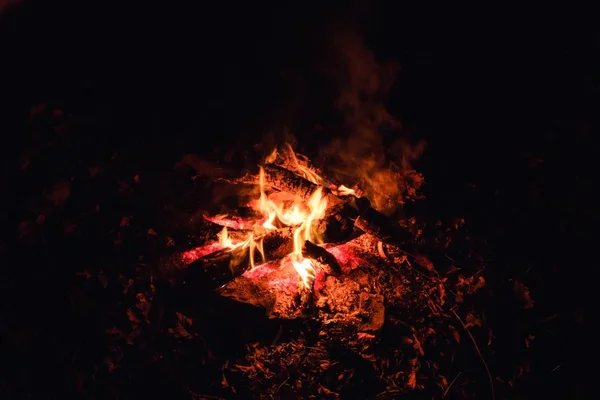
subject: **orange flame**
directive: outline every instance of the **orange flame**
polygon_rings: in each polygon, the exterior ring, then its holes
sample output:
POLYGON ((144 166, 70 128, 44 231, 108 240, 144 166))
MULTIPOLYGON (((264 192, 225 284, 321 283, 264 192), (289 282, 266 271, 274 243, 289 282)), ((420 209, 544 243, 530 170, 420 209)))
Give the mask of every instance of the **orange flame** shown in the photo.
POLYGON ((347 187, 345 185, 341 185, 337 188, 336 193, 340 196, 357 196, 357 194, 355 190, 347 187))
MULTIPOLYGON (((219 243, 222 247, 233 251, 237 249, 243 250, 243 257, 249 252, 249 261, 251 268, 255 268, 254 255, 258 250, 264 264, 265 260, 263 241, 265 234, 283 227, 291 227, 293 231, 293 251, 280 262, 283 267, 287 262, 292 264, 306 288, 310 288, 314 280, 316 271, 312 260, 303 256, 302 250, 304 242, 308 240, 316 244, 322 244, 322 239, 315 226, 318 221, 325 217, 327 206, 327 199, 320 186, 306 202, 294 196, 285 197, 280 193, 267 195, 264 170, 261 166, 259 176, 260 197, 251 205, 255 210, 260 212, 263 218, 254 223, 252 231, 245 240, 236 242, 230 237, 226 225, 218 235, 219 243)), ((324 180, 312 169, 298 160, 292 148, 288 145, 286 155, 287 166, 293 168, 295 172, 314 183, 323 184, 324 180)), ((342 185, 332 190, 339 195, 357 195, 354 190, 342 185)), ((277 148, 266 158, 266 162, 274 162, 278 157, 277 148)))
POLYGON ((291 145, 287 144, 288 152, 294 167, 304 178, 314 183, 321 184, 323 180, 319 175, 308 167, 300 164, 297 158, 295 153, 292 148, 291 145))
POLYGON ((270 230, 277 229, 276 222, 288 226, 295 227, 293 234, 293 252, 282 263, 290 261, 300 276, 305 287, 310 288, 315 272, 311 259, 305 259, 302 254, 302 249, 304 241, 309 240, 316 243, 320 243, 321 239, 314 228, 313 224, 324 217, 327 205, 327 201, 320 188, 315 191, 304 206, 298 199, 290 206, 286 207, 283 202, 277 202, 267 196, 265 192, 264 175, 264 171, 261 167, 259 178, 260 191, 259 210, 265 218, 262 227, 268 231, 270 230))

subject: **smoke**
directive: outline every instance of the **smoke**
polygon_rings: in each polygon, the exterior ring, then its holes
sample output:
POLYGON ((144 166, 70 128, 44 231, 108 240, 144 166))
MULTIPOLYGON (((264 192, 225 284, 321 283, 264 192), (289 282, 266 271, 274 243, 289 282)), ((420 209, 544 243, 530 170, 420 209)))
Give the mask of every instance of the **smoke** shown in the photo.
POLYGON ((330 53, 335 70, 335 81, 338 93, 336 106, 342 117, 342 131, 345 133, 322 149, 320 156, 325 159, 330 171, 335 173, 342 180, 354 179, 370 199, 374 207, 383 212, 391 213, 408 198, 415 196, 417 190, 423 181, 422 176, 412 169, 412 163, 421 156, 425 143, 410 145, 407 139, 401 136, 401 123, 390 114, 385 105, 385 100, 395 82, 400 66, 394 62, 379 62, 373 52, 369 50, 359 35, 352 31, 346 30, 335 32, 330 43, 330 53))

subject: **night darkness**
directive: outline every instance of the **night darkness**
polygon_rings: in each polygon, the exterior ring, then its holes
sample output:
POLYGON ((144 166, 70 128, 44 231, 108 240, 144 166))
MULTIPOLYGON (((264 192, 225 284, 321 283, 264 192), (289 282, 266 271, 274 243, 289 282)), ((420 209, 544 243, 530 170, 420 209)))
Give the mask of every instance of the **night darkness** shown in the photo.
MULTIPOLYGON (((221 384, 223 362, 244 358, 243 347, 253 341, 271 342, 280 326, 256 310, 243 335, 238 325, 204 313, 198 324, 216 329, 183 350, 176 341, 160 338, 169 325, 165 310, 182 301, 166 280, 156 279, 155 301, 164 307, 153 317, 162 328, 148 329, 136 343, 120 346, 106 339, 106 330, 127 323, 126 304, 118 285, 130 278, 140 285, 135 264, 139 258, 162 259, 161 248, 124 231, 123 217, 165 236, 189 236, 184 223, 198 208, 184 177, 172 178, 174 166, 188 153, 207 157, 251 148, 270 132, 280 138, 286 126, 295 134, 300 152, 315 157, 333 138, 345 135, 336 100, 342 90, 340 62, 331 55, 331 38, 340 32, 352 32, 378 60, 398 63, 396 79, 382 99, 386 109, 403 124, 401 130, 381 134, 386 147, 399 138, 427 143, 424 153, 412 166, 425 176, 423 207, 407 205, 406 212, 442 219, 465 218, 476 241, 486 245, 486 280, 490 289, 483 318, 500 342, 489 364, 496 383, 496 399, 585 398, 592 344, 586 333, 590 323, 591 274, 598 264, 593 245, 599 214, 594 188, 596 180, 600 32, 584 13, 564 10, 421 8, 389 2, 294 2, 169 4, 136 6, 89 1, 0 1, 0 129, 3 135, 0 189, 0 368, 0 392, 4 398, 51 398, 71 395, 83 398, 262 398, 243 381, 228 380, 237 392, 221 384), (535 307, 522 309, 509 292, 517 281, 529 288, 535 307), (67 199, 57 200, 50 188, 69 180, 67 199), (121 351, 120 368, 107 372, 106 359, 121 351), (208 364, 199 361, 212 342, 208 364), (95 276, 90 280, 80 276, 85 269, 95 276), (87 176, 101 170, 95 182, 87 176), (522 337, 531 338, 525 349, 522 337)), ((472 355, 474 389, 451 391, 446 398, 491 398, 479 359, 472 355)), ((365 378, 339 394, 341 398, 408 398, 412 392, 376 397, 385 390, 365 378)), ((442 398, 431 381, 416 396, 442 398)), ((248 311, 227 303, 232 320, 248 311)), ((306 393, 281 392, 275 398, 305 398, 306 393)), ((320 391, 315 398, 335 398, 320 391)))

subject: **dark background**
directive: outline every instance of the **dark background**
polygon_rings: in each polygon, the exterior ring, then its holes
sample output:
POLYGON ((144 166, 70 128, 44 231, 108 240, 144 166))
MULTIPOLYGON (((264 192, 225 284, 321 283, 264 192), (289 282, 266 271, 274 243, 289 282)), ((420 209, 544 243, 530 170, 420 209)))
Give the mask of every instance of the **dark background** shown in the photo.
MULTIPOLYGON (((388 98, 388 109, 402 120, 406 131, 428 142, 427 151, 416 167, 425 174, 430 205, 437 212, 464 216, 474 221, 476 232, 494 245, 493 265, 501 278, 517 277, 529 283, 542 315, 561 314, 561 338, 546 348, 564 355, 570 376, 580 375, 577 367, 585 354, 585 306, 591 283, 587 277, 598 265, 592 251, 598 213, 594 191, 597 148, 598 67, 599 32, 583 10, 547 9, 419 9, 386 1, 363 4, 307 2, 220 3, 137 5, 101 2, 25 1, 4 10, 0 18, 1 123, 4 191, 13 197, 3 199, 2 222, 5 236, 11 238, 20 216, 12 211, 27 193, 13 171, 32 142, 25 125, 31 106, 44 102, 74 114, 81 124, 90 158, 117 149, 159 167, 169 168, 183 153, 207 151, 220 144, 251 145, 270 129, 283 123, 301 128, 326 121, 332 107, 326 86, 310 78, 309 67, 321 58, 323 37, 340 25, 356 27, 378 58, 398 60, 402 69, 388 98)), ((568 394, 578 390, 579 381, 564 378, 568 394)), ((317 136, 301 137, 299 142, 318 143, 329 139, 317 136)))

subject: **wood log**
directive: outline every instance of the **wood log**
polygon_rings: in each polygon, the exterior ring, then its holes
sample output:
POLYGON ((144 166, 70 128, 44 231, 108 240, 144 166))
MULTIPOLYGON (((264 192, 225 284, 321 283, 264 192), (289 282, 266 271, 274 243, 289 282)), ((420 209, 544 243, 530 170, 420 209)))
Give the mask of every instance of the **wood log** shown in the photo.
POLYGON ((329 215, 317 222, 315 229, 321 233, 321 237, 325 243, 343 243, 351 239, 354 229, 354 222, 342 212, 338 212, 329 215))
POLYGON ((327 275, 331 275, 338 276, 341 274, 342 270, 335 256, 322 247, 319 246, 309 241, 305 241, 303 248, 303 254, 309 258, 313 259, 319 263, 327 275))
MULTIPOLYGON (((343 204, 344 200, 334 195, 329 189, 314 183, 298 175, 293 172, 275 164, 268 164, 263 166, 264 174, 264 182, 266 186, 278 191, 290 193, 297 196, 306 201, 320 188, 324 196, 327 200, 328 208, 328 214, 337 207, 343 204)), ((250 183, 259 184, 259 176, 248 174, 243 177, 236 180, 235 183, 250 183)))
POLYGON ((281 191, 292 193, 306 200, 310 198, 321 186, 314 183, 284 168, 274 164, 268 164, 263 167, 265 175, 264 176, 264 183, 281 191))
MULTIPOLYGON (((250 252, 248 248, 239 247, 234 249, 223 249, 202 257, 189 265, 186 269, 182 270, 186 281, 195 281, 201 286, 214 288, 222 285, 243 274, 250 267, 250 252)), ((261 238, 265 259, 264 261, 259 251, 256 248, 253 253, 255 266, 266 261, 278 259, 283 257, 293 251, 293 229, 287 227, 274 231, 268 232, 264 236, 256 238, 257 243, 261 238)))
POLYGON ((355 221, 355 227, 366 233, 370 234, 377 238, 383 242, 394 245, 401 245, 410 242, 413 238, 411 233, 406 229, 402 227, 380 212, 368 206, 355 221))

